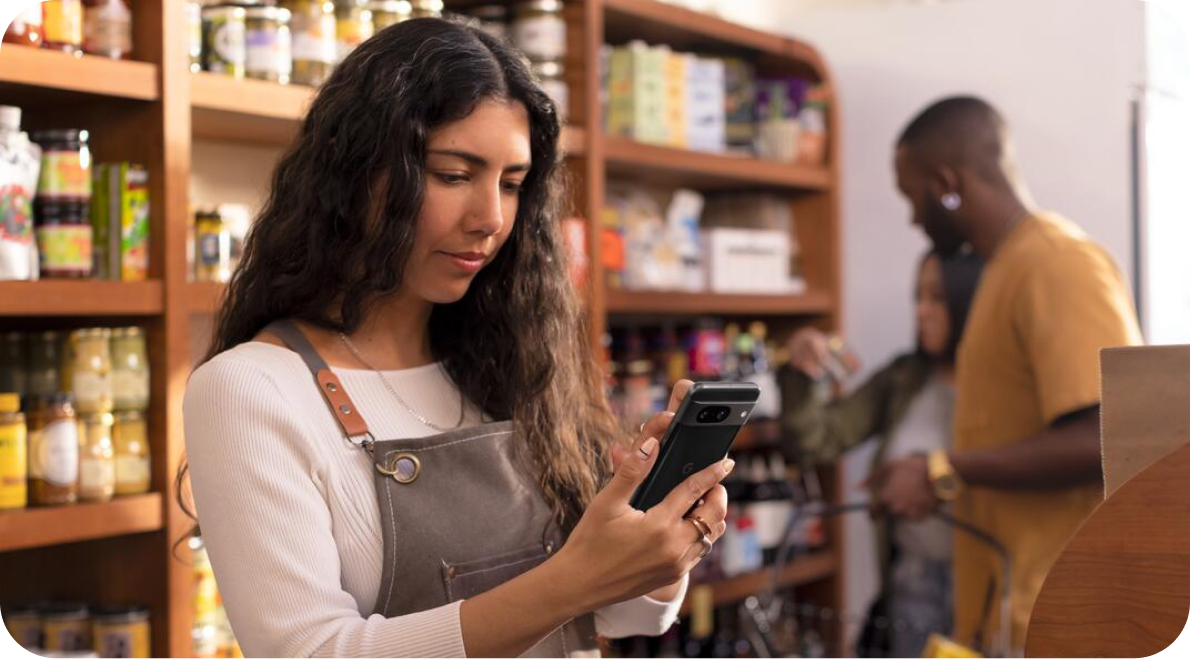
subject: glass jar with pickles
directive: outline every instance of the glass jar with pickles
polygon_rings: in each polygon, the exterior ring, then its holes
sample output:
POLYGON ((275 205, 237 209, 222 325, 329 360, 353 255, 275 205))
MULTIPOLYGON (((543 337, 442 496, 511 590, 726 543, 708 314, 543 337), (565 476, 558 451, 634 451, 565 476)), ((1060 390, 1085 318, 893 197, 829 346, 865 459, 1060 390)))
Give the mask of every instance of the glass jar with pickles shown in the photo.
POLYGON ((293 83, 315 86, 321 85, 329 76, 336 60, 336 20, 333 0, 286 0, 282 5, 290 11, 293 64, 291 79, 293 83))
POLYGON ((111 343, 113 409, 117 411, 143 411, 149 408, 149 400, 150 373, 146 350, 145 335, 140 327, 130 327, 112 330, 111 343))
POLYGON ((71 333, 70 348, 72 356, 69 374, 75 409, 81 414, 93 414, 111 412, 113 408, 112 363, 110 345, 111 330, 104 328, 77 330, 71 333))

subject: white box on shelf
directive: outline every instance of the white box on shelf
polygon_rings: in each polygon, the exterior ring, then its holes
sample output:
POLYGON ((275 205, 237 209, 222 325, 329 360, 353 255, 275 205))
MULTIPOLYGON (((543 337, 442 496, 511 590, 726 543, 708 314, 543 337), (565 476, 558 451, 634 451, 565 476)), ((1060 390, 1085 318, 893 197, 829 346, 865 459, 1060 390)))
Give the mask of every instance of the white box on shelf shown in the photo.
POLYGON ((703 233, 703 243, 706 249, 709 291, 717 293, 792 295, 804 293, 806 284, 800 277, 794 278, 790 276, 792 249, 790 235, 782 231, 728 228, 710 228, 703 233))
POLYGON ((726 151, 725 76, 723 60, 687 55, 686 72, 686 123, 687 147, 692 150, 719 153, 726 151))

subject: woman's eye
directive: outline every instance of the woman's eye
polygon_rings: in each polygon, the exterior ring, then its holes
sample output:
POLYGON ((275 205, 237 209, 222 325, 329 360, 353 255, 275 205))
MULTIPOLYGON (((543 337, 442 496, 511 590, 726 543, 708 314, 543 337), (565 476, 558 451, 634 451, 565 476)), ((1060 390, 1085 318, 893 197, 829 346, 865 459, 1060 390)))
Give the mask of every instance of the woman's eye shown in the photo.
POLYGON ((435 175, 444 183, 450 185, 455 185, 463 183, 467 181, 467 176, 462 174, 448 173, 439 173, 435 175))
POLYGON ((522 187, 522 183, 517 181, 508 181, 501 184, 502 188, 505 193, 512 194, 517 194, 521 191, 522 187))

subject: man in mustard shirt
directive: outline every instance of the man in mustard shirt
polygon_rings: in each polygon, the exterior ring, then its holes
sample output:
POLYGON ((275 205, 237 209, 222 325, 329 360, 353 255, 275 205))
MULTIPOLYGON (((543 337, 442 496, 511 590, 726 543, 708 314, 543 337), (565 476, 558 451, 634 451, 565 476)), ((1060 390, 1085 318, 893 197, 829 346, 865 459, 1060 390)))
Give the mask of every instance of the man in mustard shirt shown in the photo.
MULTIPOLYGON (((1076 529, 1103 497, 1099 426, 1099 351, 1106 347, 1139 344, 1141 339, 1130 294, 1113 260, 1068 219, 1035 208, 1017 170, 1007 126, 995 109, 980 99, 956 96, 933 104, 910 123, 897 143, 895 163, 899 189, 912 205, 914 225, 921 227, 943 254, 971 248, 986 260, 986 266, 957 356, 957 390, 952 449, 890 463, 875 477, 877 503, 889 512, 919 519, 943 502, 952 502, 953 515, 989 532, 1005 545, 1012 559, 1011 608, 1012 653, 1023 649, 1030 612, 1047 573, 1076 529)), ((998 628, 999 560, 996 554, 960 532, 954 545, 955 639, 993 651, 998 628)))

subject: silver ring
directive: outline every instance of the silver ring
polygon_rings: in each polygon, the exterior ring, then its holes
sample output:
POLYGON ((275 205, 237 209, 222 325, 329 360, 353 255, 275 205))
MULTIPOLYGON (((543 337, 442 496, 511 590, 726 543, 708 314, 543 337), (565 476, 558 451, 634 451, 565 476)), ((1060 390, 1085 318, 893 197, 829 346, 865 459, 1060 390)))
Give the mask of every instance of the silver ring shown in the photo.
POLYGON ((702 547, 702 551, 699 553, 698 558, 701 559, 708 555, 711 551, 713 547, 713 543, 710 539, 705 536, 702 536, 699 541, 702 547))

